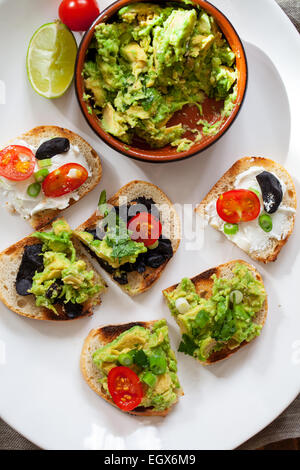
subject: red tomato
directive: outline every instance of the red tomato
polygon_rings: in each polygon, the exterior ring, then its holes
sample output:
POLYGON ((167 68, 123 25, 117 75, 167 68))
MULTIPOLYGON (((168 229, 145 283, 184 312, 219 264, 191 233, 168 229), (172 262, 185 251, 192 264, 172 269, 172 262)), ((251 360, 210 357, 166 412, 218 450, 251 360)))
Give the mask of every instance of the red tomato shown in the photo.
POLYGON ((12 145, 3 149, 0 153, 0 175, 10 180, 16 181, 20 181, 28 179, 32 174, 35 168, 36 160, 34 155, 31 150, 25 147, 17 145, 12 145))
POLYGON ((88 177, 88 172, 82 165, 74 163, 68 163, 53 171, 46 177, 42 184, 42 188, 44 193, 47 197, 57 197, 62 196, 71 192, 77 189, 85 182, 88 177))
POLYGON ((143 395, 143 391, 142 386, 139 379, 137 375, 134 371, 127 367, 122 366, 112 368, 108 375, 108 388, 114 402, 119 408, 125 411, 129 411, 134 409, 141 403, 143 395))
POLYGON ((62 22, 70 29, 74 31, 86 31, 91 25, 100 13, 96 0, 63 0, 59 7, 59 16, 62 22))
POLYGON ((142 212, 131 219, 128 223, 128 230, 133 232, 131 236, 132 239, 138 242, 142 242, 146 246, 150 246, 154 244, 159 238, 161 234, 162 230, 162 226, 159 220, 157 219, 149 213, 145 212, 142 212))
POLYGON ((218 198, 216 206, 217 212, 220 217, 225 221, 232 224, 236 223, 249 221, 253 220, 259 216, 260 210, 260 202, 258 197, 253 191, 242 189, 237 190, 232 190, 224 193, 218 198))

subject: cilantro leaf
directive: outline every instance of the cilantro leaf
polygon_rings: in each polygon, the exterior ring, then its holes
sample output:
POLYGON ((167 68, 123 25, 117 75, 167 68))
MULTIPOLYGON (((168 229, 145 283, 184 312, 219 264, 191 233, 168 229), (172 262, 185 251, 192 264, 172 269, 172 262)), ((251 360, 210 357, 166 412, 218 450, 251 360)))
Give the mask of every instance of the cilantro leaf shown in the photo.
POLYGON ((210 318, 208 313, 204 310, 200 310, 196 316, 195 319, 196 326, 200 328, 200 329, 205 327, 208 322, 210 318))
POLYGON ((142 368, 144 368, 148 367, 149 363, 148 357, 147 356, 143 350, 141 349, 142 350, 137 350, 134 355, 133 360, 135 364, 142 368))
POLYGON ((182 340, 177 351, 182 352, 188 355, 193 356, 194 351, 196 350, 198 346, 196 344, 187 334, 183 334, 182 336, 182 340))
POLYGON ((130 256, 139 254, 146 251, 144 244, 136 242, 130 238, 130 234, 127 229, 125 222, 120 218, 117 219, 118 224, 113 226, 109 226, 105 239, 108 246, 112 247, 112 257, 120 259, 126 256, 130 256))
POLYGON ((212 337, 218 341, 227 341, 232 338, 232 337, 235 333, 237 329, 236 326, 232 311, 228 310, 222 319, 217 322, 214 328, 213 332, 212 337))

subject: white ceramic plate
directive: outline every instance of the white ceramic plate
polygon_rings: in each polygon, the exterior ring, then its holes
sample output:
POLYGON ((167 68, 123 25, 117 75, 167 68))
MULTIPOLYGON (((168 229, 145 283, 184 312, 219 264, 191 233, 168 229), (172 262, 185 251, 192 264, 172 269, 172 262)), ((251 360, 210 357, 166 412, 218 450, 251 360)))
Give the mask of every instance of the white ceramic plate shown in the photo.
MULTIPOLYGON (((264 278, 269 297, 269 316, 261 337, 223 363, 205 369, 191 358, 178 353, 180 376, 185 395, 167 418, 138 418, 125 415, 99 398, 83 381, 79 368, 79 357, 83 341, 91 328, 110 323, 167 318, 173 347, 177 347, 180 339, 177 326, 170 316, 160 291, 185 276, 192 276, 208 268, 235 258, 242 258, 249 261, 248 257, 212 230, 206 232, 201 250, 188 250, 184 242, 156 285, 146 294, 131 300, 109 281, 110 289, 93 317, 66 324, 39 322, 20 317, 0 305, 0 412, 2 418, 36 444, 46 449, 207 449, 234 448, 266 426, 296 397, 300 390, 300 342, 299 287, 300 266, 299 251, 299 223, 276 263, 266 266, 256 264, 264 278)), ((299 107, 300 46, 297 32, 273 0, 214 0, 214 4, 228 16, 244 40, 249 64, 249 86, 243 108, 230 130, 211 148, 187 161, 162 165, 138 163, 118 154, 96 138, 83 119, 72 88, 61 100, 47 101, 33 92, 26 78, 25 63, 26 48, 34 29, 57 16, 58 0, 0 0, 0 80, 6 85, 6 104, 0 104, 0 142, 4 144, 9 139, 37 125, 52 124, 63 126, 78 132, 91 143, 102 156, 103 178, 98 189, 65 213, 73 228, 93 212, 101 188, 106 188, 111 195, 122 185, 135 178, 146 179, 160 186, 174 202, 196 204, 223 173, 236 159, 246 155, 266 156, 284 164, 293 176, 299 194, 300 161, 299 156, 299 107)), ((5 248, 30 232, 30 225, 0 209, 0 249, 5 248)))

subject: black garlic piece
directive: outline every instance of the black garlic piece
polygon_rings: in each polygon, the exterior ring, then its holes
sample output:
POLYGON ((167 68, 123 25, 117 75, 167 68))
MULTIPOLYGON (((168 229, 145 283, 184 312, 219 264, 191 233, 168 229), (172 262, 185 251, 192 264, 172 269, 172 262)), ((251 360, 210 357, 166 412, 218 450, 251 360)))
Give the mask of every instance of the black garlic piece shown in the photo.
POLYGON ((82 315, 83 313, 83 305, 81 304, 74 304, 70 301, 68 302, 63 304, 63 307, 65 315, 70 319, 74 319, 82 315))
POLYGON ((266 171, 264 171, 255 177, 258 182, 261 189, 264 206, 265 211, 269 214, 275 213, 282 201, 283 196, 283 192, 281 184, 277 177, 271 173, 266 171))
POLYGON ((59 154, 64 153, 70 150, 70 141, 66 138, 53 138, 41 144, 37 151, 35 156, 39 160, 47 159, 59 154))
POLYGON ((119 273, 114 275, 113 278, 115 281, 121 285, 125 285, 128 284, 128 280, 127 273, 125 272, 121 272, 119 273))
POLYGON ((20 266, 17 274, 16 281, 16 290, 19 295, 26 296, 31 294, 27 291, 32 287, 33 278, 36 272, 41 272, 44 268, 42 252, 42 244, 34 244, 32 245, 25 246, 20 266))

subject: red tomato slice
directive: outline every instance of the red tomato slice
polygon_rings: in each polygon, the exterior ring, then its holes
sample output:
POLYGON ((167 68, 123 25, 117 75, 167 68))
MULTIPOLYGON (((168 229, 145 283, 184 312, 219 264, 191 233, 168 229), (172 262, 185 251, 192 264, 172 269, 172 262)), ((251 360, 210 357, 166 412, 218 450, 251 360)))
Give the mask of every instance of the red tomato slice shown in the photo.
POLYGON ((253 220, 259 216, 260 210, 260 202, 258 196, 252 191, 244 189, 237 190, 232 190, 224 193, 218 198, 216 206, 217 212, 220 217, 225 221, 229 223, 234 223, 245 222, 253 220))
POLYGON ((129 411, 134 409, 141 403, 143 396, 143 391, 142 386, 139 379, 137 375, 134 371, 127 367, 122 366, 112 368, 108 375, 108 388, 114 402, 119 408, 125 411, 129 411))
POLYGON ((131 219, 128 223, 128 230, 133 232, 131 236, 132 239, 138 242, 142 242, 146 246, 150 246, 154 244, 159 238, 162 232, 162 226, 159 220, 157 219, 149 213, 145 212, 142 212, 131 219))
POLYGON ((87 180, 88 176, 88 172, 82 165, 74 163, 68 163, 53 171, 46 177, 42 184, 42 188, 45 196, 50 197, 59 197, 69 193, 77 189, 87 180))
POLYGON ((69 27, 72 31, 86 31, 91 25, 100 13, 96 0, 63 0, 59 7, 59 16, 62 22, 69 27))
POLYGON ((3 149, 0 153, 0 175, 10 180, 17 181, 22 181, 27 179, 31 176, 34 171, 36 160, 34 155, 32 151, 28 148, 23 146, 16 145, 12 145, 3 149))

